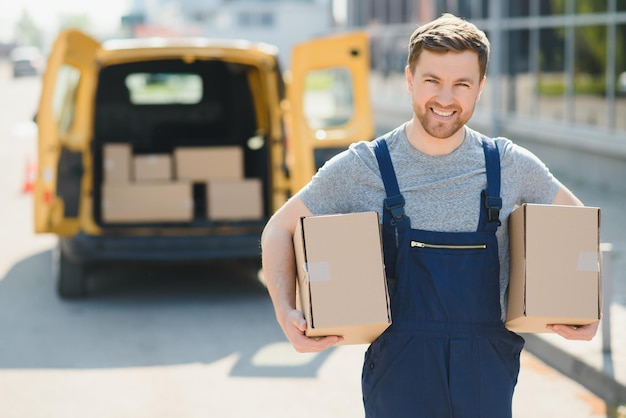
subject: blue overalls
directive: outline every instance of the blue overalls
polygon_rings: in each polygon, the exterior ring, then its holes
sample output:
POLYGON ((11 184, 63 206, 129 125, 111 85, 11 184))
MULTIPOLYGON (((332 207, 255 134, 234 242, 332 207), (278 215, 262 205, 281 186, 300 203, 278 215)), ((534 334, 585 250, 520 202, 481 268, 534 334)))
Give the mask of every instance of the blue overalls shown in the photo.
POLYGON ((485 138, 484 143, 488 187, 481 195, 480 221, 476 232, 439 232, 411 229, 410 220, 404 213, 404 200, 401 194, 385 141, 380 139, 373 142, 387 196, 384 202, 383 219, 383 247, 391 301, 392 325, 367 349, 362 374, 362 388, 365 411, 368 418, 402 418, 406 417, 449 418, 504 418, 512 416, 512 398, 519 371, 519 356, 524 344, 523 338, 507 330, 501 321, 498 247, 495 233, 499 225, 500 193, 500 160, 495 141, 485 138))

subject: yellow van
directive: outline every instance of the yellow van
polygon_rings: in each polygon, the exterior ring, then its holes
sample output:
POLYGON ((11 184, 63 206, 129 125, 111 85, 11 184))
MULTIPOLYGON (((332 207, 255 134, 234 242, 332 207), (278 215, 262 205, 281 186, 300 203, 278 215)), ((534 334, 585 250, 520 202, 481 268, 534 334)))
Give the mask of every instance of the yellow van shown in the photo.
POLYGON ((323 37, 294 46, 290 70, 282 73, 274 46, 237 40, 187 39, 133 39, 99 42, 78 30, 61 31, 50 53, 44 77, 37 119, 38 129, 38 176, 35 189, 35 230, 39 233, 54 233, 60 237, 54 265, 61 297, 79 297, 86 294, 87 269, 101 262, 134 261, 148 262, 223 259, 260 260, 259 236, 268 218, 287 198, 302 186, 327 159, 356 140, 370 139, 374 132, 368 90, 369 53, 367 36, 360 32, 323 37))

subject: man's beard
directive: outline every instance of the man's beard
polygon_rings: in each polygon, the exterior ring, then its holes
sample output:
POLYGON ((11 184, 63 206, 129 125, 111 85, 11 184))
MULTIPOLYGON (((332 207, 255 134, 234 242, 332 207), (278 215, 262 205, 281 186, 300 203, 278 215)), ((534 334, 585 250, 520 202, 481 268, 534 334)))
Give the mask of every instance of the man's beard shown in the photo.
POLYGON ((434 107, 438 109, 444 108, 440 106, 431 106, 430 102, 423 107, 418 107, 413 102, 413 109, 416 117, 425 131, 432 137, 440 139, 445 139, 449 138, 459 131, 467 122, 470 118, 473 112, 473 108, 469 114, 462 114, 458 108, 450 109, 456 112, 451 120, 444 122, 435 120, 430 107, 434 107))

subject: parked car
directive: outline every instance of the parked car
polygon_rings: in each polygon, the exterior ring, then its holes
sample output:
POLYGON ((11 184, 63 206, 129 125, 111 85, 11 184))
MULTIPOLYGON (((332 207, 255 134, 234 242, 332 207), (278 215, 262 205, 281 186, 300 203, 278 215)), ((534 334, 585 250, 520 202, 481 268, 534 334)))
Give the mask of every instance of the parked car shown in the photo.
POLYGON ((39 48, 32 46, 19 46, 11 50, 10 59, 14 78, 27 75, 38 75, 42 73, 44 67, 45 59, 39 48))
POLYGON ((78 297, 86 294, 87 271, 102 262, 135 261, 149 262, 221 259, 260 260, 259 238, 268 217, 304 184, 327 159, 356 140, 371 139, 374 132, 368 93, 368 45, 365 33, 352 33, 317 39, 297 45, 292 52, 292 62, 288 77, 283 77, 275 47, 258 42, 199 39, 143 39, 111 40, 102 44, 78 30, 66 30, 59 35, 50 54, 43 81, 38 114, 38 175, 34 194, 35 230, 39 233, 54 233, 60 237, 54 264, 61 297, 78 297))

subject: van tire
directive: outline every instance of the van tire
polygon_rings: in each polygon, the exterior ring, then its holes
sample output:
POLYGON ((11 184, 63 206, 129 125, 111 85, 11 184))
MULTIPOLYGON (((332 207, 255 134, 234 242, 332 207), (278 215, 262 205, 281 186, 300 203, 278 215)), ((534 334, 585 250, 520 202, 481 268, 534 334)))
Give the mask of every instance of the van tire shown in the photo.
POLYGON ((73 299, 83 297, 86 295, 86 290, 85 275, 86 269, 84 264, 73 262, 66 256, 60 248, 57 248, 57 254, 55 262, 55 270, 57 285, 57 290, 60 297, 66 299, 73 299))

